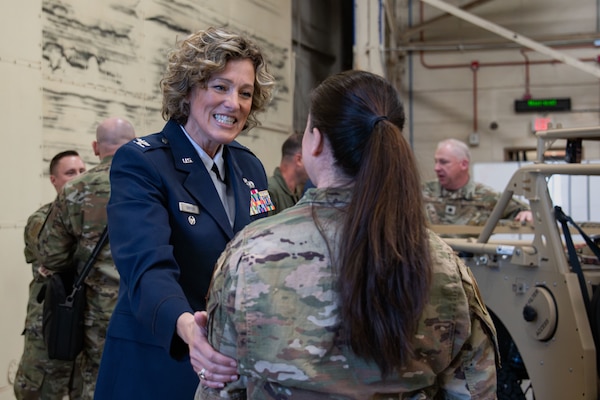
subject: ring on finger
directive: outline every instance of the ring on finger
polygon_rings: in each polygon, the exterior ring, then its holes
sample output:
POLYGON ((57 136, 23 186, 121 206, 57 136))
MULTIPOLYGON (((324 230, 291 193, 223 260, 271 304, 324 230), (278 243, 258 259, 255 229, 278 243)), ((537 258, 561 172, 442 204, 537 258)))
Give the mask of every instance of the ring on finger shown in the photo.
POLYGON ((198 371, 198 375, 200 379, 206 379, 205 373, 206 371, 205 367, 204 369, 203 367, 199 373, 198 371))

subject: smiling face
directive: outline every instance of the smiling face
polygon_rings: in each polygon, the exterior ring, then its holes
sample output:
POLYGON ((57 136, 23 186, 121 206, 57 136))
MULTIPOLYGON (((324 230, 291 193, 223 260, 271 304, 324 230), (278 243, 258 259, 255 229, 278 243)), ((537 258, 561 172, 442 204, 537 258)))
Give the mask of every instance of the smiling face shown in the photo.
POLYGON ((229 60, 223 70, 214 74, 206 83, 206 88, 196 85, 189 94, 190 112, 185 128, 190 135, 209 156, 213 157, 220 145, 232 142, 244 128, 252 106, 252 100, 254 88, 255 74, 253 63, 249 59, 229 60))

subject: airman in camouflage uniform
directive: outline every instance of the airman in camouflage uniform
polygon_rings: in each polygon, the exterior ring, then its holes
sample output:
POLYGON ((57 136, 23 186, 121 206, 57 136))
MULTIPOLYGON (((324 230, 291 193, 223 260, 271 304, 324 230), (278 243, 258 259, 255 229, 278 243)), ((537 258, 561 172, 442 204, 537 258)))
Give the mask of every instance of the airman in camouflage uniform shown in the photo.
POLYGON ((496 399, 495 329, 470 271, 446 244, 433 233, 429 238, 432 256, 433 274, 429 300, 420 320, 418 330, 414 338, 414 355, 402 369, 383 381, 378 366, 353 354, 348 345, 339 341, 340 323, 336 272, 332 269, 330 251, 336 248, 336 236, 350 197, 350 190, 328 189, 310 189, 295 207, 267 219, 253 223, 242 230, 227 247, 217 263, 208 302, 209 324, 209 339, 218 351, 236 359, 241 378, 221 391, 199 386, 195 399, 247 398, 260 399, 424 399, 442 398, 463 399, 496 399))
MULTIPOLYGON (((33 277, 29 287, 29 293, 24 332, 24 349, 15 378, 14 387, 15 396, 18 400, 51 399, 61 400, 67 395, 72 399, 80 399, 81 385, 80 379, 73 381, 74 373, 74 362, 49 359, 46 347, 43 339, 42 326, 43 305, 38 301, 38 295, 46 282, 47 278, 41 274, 39 269, 40 265, 37 249, 37 241, 38 235, 50 209, 52 202, 42 206, 28 218, 24 231, 25 247, 24 251, 26 262, 31 264, 33 277)), ((67 181, 76 177, 85 171, 85 165, 76 151, 68 150, 54 155, 50 165, 50 181, 59 192, 67 181)))
MULTIPOLYGON (((80 272, 89 257, 107 223, 106 207, 110 194, 109 172, 114 152, 123 144, 134 138, 134 129, 128 121, 118 118, 110 118, 99 125, 97 132, 97 139, 94 143, 94 150, 101 160, 100 164, 88 171, 80 177, 68 183, 58 197, 40 233, 38 247, 43 267, 51 271, 61 271, 75 264, 80 272)), ((117 300, 119 284, 119 276, 112 259, 108 243, 100 252, 93 267, 85 279, 86 291, 86 308, 84 316, 84 348, 79 358, 83 384, 83 399, 93 399, 94 390, 109 320, 117 300)))
MULTIPOLYGON (((452 191, 443 188, 437 180, 426 182, 423 186, 423 194, 426 207, 426 211, 429 221, 433 224, 480 225, 484 225, 489 217, 501 195, 491 188, 483 184, 470 181, 460 189, 452 191)), ((514 219, 519 212, 529 209, 526 205, 512 198, 502 215, 502 219, 514 219)))
POLYGON ((32 264, 33 279, 29 286, 29 296, 24 332, 25 340, 24 351, 15 380, 15 394, 18 399, 61 399, 68 394, 74 363, 70 361, 50 360, 44 343, 42 329, 42 312, 43 306, 37 299, 38 295, 46 282, 47 278, 40 274, 38 270, 39 266, 36 256, 37 252, 35 245, 40 228, 43 224, 52 203, 47 203, 29 217, 25 229, 25 252, 26 262, 32 264))
POLYGON ((293 133, 284 142, 282 146, 282 156, 279 166, 275 168, 273 174, 268 179, 268 189, 270 197, 276 209, 269 212, 269 216, 275 215, 287 208, 294 206, 302 196, 304 191, 304 186, 308 178, 306 171, 302 162, 302 133, 293 133))
MULTIPOLYGON (((422 188, 427 217, 431 224, 477 225, 475 226, 485 225, 501 195, 489 187, 471 180, 469 171, 470 163, 470 151, 465 143, 455 139, 447 139, 438 143, 434 158, 435 162, 434 170, 438 179, 434 181, 426 182, 422 188)), ((521 222, 532 222, 532 216, 526 204, 512 199, 502 214, 503 219, 514 219, 521 222)))

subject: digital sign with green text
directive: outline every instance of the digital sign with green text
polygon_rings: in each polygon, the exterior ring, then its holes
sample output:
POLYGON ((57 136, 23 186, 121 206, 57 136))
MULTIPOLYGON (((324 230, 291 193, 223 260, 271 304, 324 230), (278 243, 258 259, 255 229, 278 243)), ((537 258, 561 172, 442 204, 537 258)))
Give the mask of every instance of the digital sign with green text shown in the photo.
POLYGON ((569 111, 571 110, 571 98, 548 98, 546 99, 537 99, 515 100, 514 106, 515 108, 515 112, 546 112, 569 111))

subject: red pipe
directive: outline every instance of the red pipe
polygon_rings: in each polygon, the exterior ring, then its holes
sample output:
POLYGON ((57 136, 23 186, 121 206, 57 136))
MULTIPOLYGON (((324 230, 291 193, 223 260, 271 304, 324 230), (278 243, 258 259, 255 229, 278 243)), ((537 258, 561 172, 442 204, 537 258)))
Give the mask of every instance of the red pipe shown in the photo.
MULTIPOLYGON (((554 60, 536 60, 532 61, 517 61, 495 62, 479 62, 479 67, 491 67, 514 66, 530 65, 549 64, 560 63, 560 61, 554 60)), ((440 69, 463 68, 471 68, 471 63, 445 64, 428 64, 424 59, 424 51, 420 49, 420 60, 422 66, 428 69, 440 69)), ((590 57, 591 58, 582 58, 578 60, 585 62, 598 62, 598 59, 590 57)))

